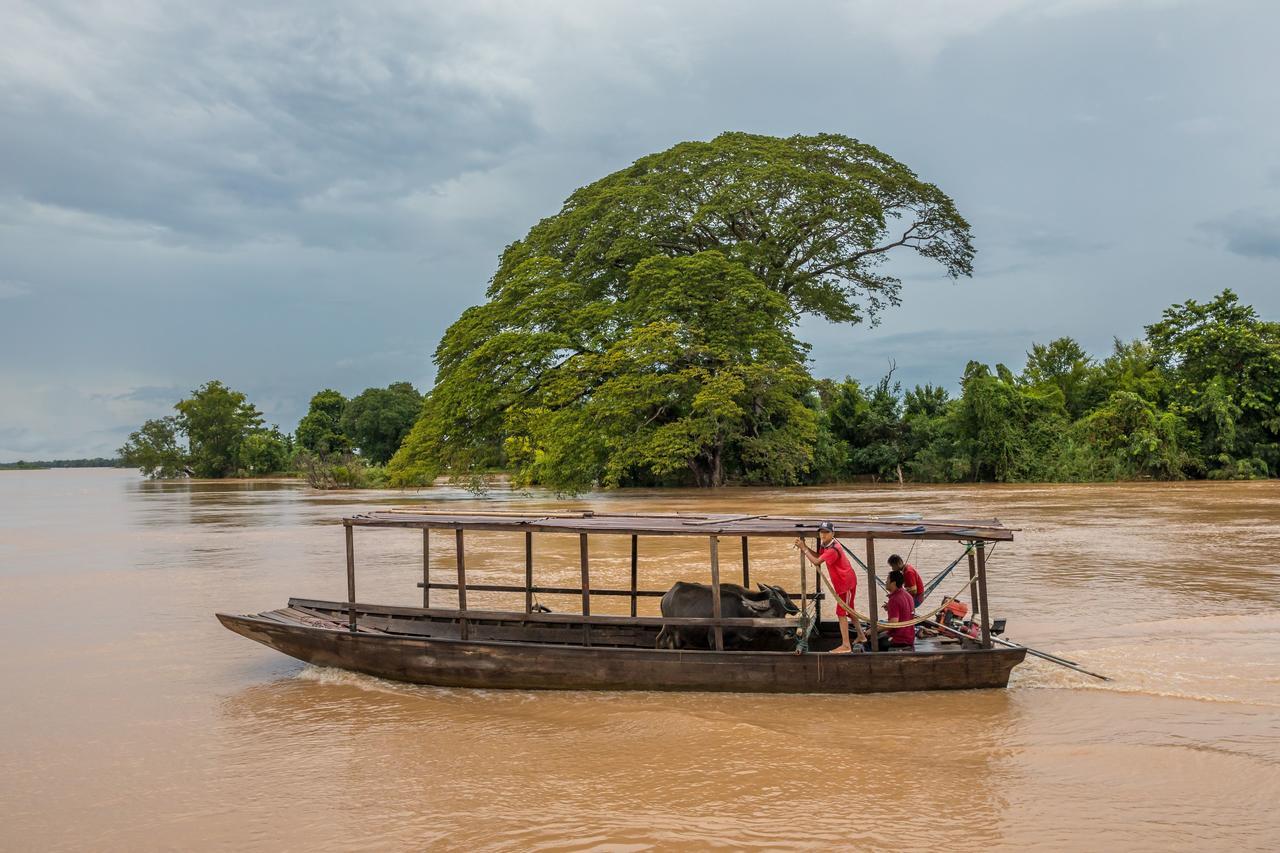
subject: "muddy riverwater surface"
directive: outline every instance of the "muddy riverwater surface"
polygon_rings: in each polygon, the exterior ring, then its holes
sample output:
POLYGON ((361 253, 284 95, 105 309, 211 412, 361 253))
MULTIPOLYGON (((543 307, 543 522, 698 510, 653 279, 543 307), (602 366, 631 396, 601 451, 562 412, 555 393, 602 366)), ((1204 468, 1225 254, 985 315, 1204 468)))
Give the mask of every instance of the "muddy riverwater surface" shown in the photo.
MULTIPOLYGON (((1275 483, 768 489, 607 493, 569 501, 499 491, 484 503, 508 508, 866 514, 997 516, 1022 532, 991 556, 991 610, 1009 621, 1008 637, 1057 652, 1116 679, 1105 684, 1029 658, 1005 690, 847 697, 470 691, 406 686, 302 664, 220 628, 214 611, 255 612, 284 605, 288 597, 345 598, 341 516, 371 505, 426 501, 460 509, 482 505, 464 491, 317 494, 295 483, 149 483, 124 470, 0 472, 0 684, 0 847, 7 850, 280 849, 298 850, 417 849, 435 845, 509 849, 796 848, 1240 850, 1280 848, 1280 488, 1275 483)), ((421 538, 416 531, 356 530, 361 601, 420 604, 421 538)), ((706 540, 641 539, 641 584, 662 589, 678 578, 706 579, 706 540)), ((522 567, 519 536, 468 540, 467 571, 476 582, 510 582, 522 567)), ((535 579, 547 585, 577 583, 576 538, 539 542, 535 579)), ((796 587, 796 556, 783 542, 753 544, 752 578, 796 587)), ((626 585, 628 545, 592 541, 593 585, 626 585)), ((927 579, 959 553, 948 543, 920 543, 909 556, 927 579)), ((519 607, 519 596, 471 594, 470 606, 519 607)), ((447 540, 432 550, 442 574, 454 564, 447 540)), ((626 600, 600 598, 592 610, 617 613, 626 600)), ((553 610, 571 610, 572 600, 543 596, 553 610)))

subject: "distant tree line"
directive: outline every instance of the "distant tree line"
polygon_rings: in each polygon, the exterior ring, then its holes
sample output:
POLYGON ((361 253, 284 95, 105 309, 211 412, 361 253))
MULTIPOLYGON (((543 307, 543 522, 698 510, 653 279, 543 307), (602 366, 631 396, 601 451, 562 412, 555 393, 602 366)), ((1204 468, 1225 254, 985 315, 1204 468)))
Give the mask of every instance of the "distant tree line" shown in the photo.
POLYGON ((316 487, 355 487, 385 483, 383 468, 417 418, 423 399, 409 382, 398 382, 384 388, 370 388, 349 400, 337 391, 327 389, 315 394, 294 435, 282 432, 277 425, 265 426, 261 412, 242 394, 213 379, 173 406, 176 414, 146 421, 119 450, 123 464, 136 467, 146 476, 157 479, 187 476, 209 478, 302 474, 316 487))
POLYGON ((114 458, 94 457, 96 458, 42 460, 27 461, 23 460, 7 463, 0 463, 0 470, 38 470, 60 468, 107 468, 130 467, 121 458, 114 458))

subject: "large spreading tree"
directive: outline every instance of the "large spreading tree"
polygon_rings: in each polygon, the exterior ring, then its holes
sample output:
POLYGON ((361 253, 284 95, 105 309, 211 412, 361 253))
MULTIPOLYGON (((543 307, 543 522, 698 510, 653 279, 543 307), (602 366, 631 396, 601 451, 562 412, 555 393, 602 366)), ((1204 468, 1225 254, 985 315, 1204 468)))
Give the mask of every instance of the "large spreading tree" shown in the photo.
POLYGON ((504 252, 483 305, 469 309, 450 327, 436 350, 437 378, 421 416, 392 462, 393 477, 404 483, 446 474, 465 477, 498 466, 512 471, 518 480, 574 490, 594 484, 679 483, 718 485, 730 479, 793 482, 811 463, 815 440, 814 414, 802 402, 811 386, 803 348, 791 331, 804 313, 843 323, 871 321, 899 299, 900 282, 882 266, 891 253, 908 250, 937 261, 953 277, 970 274, 974 251, 968 225, 945 194, 881 150, 834 133, 781 138, 729 132, 709 142, 688 142, 647 157, 572 194, 559 213, 542 221, 504 252))

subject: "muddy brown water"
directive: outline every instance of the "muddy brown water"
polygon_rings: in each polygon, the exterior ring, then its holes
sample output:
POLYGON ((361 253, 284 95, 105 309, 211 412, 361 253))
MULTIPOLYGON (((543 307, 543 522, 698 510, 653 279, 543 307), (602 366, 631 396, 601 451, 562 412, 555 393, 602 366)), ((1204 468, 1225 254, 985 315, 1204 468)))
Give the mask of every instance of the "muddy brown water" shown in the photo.
MULTIPOLYGON (((149 483, 126 471, 0 472, 0 676, 0 847, 7 850, 276 849, 307 850, 420 849, 431 846, 520 849, 808 848, 846 846, 916 849, 1276 849, 1280 842, 1280 491, 1276 483, 773 489, 617 492, 561 502, 548 495, 493 494, 485 506, 546 509, 763 511, 823 515, 916 512, 937 516, 997 516, 1023 531, 991 557, 991 609, 1009 620, 1008 637, 1063 654, 1116 679, 1107 685, 1028 658, 1006 690, 848 697, 471 691, 401 685, 302 664, 223 630, 214 611, 251 612, 282 606, 290 595, 342 599, 345 583, 340 516, 371 505, 426 501, 461 509, 481 505, 465 492, 442 488, 419 493, 315 493, 295 483, 149 483)), ((419 603, 420 533, 357 529, 360 599, 385 603, 419 603)), ((641 583, 654 588, 706 576, 706 540, 641 539, 641 583)), ((478 582, 508 581, 521 566, 519 536, 475 536, 468 544, 468 573, 478 582)), ((576 583, 576 537, 550 538, 536 550, 538 583, 576 583)), ((784 542, 753 544, 752 578, 796 586, 796 556, 784 542)), ((626 585, 628 544, 592 540, 593 584, 626 585)), ((910 556, 926 579, 955 556, 955 545, 921 542, 910 556)), ((518 606, 519 597, 473 594, 472 605, 518 606)), ((443 572, 452 566, 452 548, 442 536, 432 558, 443 572)), ((592 609, 617 613, 625 600, 601 598, 592 609)), ((571 610, 572 600, 542 596, 554 610, 571 610)), ((739 566, 726 548, 726 577, 739 566)))

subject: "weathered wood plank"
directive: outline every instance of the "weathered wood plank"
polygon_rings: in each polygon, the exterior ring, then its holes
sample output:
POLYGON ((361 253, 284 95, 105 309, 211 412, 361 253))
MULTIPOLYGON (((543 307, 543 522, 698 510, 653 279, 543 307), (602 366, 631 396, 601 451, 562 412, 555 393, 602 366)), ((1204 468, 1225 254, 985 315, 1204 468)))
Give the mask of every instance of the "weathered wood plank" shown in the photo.
POLYGON ((423 581, 421 585, 423 592, 423 608, 430 608, 430 529, 423 528, 423 581))
POLYGON ((639 593, 638 586, 638 535, 632 533, 631 538, 630 565, 630 615, 634 618, 637 614, 637 597, 639 593))
POLYGON ((711 535, 710 541, 712 620, 716 623, 713 629, 714 647, 717 651, 722 651, 724 647, 723 628, 719 623, 722 617, 722 610, 718 549, 718 537, 711 535))
POLYGON ((985 543, 979 542, 976 557, 979 594, 979 601, 981 609, 981 641, 983 649, 992 649, 988 608, 985 556, 985 543))
MULTIPOLYGON (((712 627, 712 620, 696 618, 660 617, 638 617, 592 614, 587 616, 570 613, 524 613, 517 611, 462 610, 437 608, 430 609, 357 603, 356 607, 362 613, 385 613, 398 615, 500 621, 517 621, 580 624, 585 621, 593 625, 608 624, 663 626, 701 626, 712 627)), ((780 628, 797 626, 796 619, 728 617, 720 619, 720 624, 725 627, 780 628)), ((349 607, 347 603, 297 598, 290 598, 290 606, 346 613, 349 607)))
POLYGON ((532 612, 533 602, 533 535, 531 531, 525 531, 525 613, 532 612))
POLYGON ((349 524, 344 525, 348 594, 348 601, 353 605, 350 611, 349 620, 349 628, 351 632, 357 632, 357 617, 354 605, 356 599, 355 582, 355 567, 354 556, 353 527, 349 524))
MULTIPOLYGON (((455 532, 456 561, 458 609, 463 612, 468 611, 466 597, 467 588, 465 570, 464 530, 458 527, 455 532)), ((460 622, 462 639, 467 639, 466 619, 462 618, 460 622)))
POLYGON ((950 649, 869 655, 796 655, 784 652, 746 651, 696 651, 518 642, 480 642, 384 634, 360 634, 279 623, 268 619, 218 614, 223 626, 294 657, 322 666, 337 666, 384 678, 439 686, 526 689, 682 690, 790 693, 867 693, 910 690, 962 689, 1006 686, 1011 668, 1023 659, 1026 649, 950 649))
MULTIPOLYGON (((590 617, 590 589, 588 543, 588 533, 580 533, 580 559, 581 579, 582 613, 584 617, 590 617)), ((585 645, 591 645, 590 620, 584 621, 583 630, 583 640, 585 645)))
MULTIPOLYGON (((816 527, 814 519, 773 516, 597 514, 588 512, 573 514, 528 514, 445 512, 418 510, 383 510, 351 516, 345 523, 366 526, 461 528, 480 530, 522 530, 573 533, 605 533, 659 535, 690 535, 692 526, 697 525, 724 535, 788 537, 810 533, 816 527)), ((853 517, 831 519, 845 536, 873 536, 879 538, 943 539, 958 540, 979 538, 994 541, 1011 540, 1014 532, 995 519, 973 520, 943 520, 853 517)))
POLYGON ((874 537, 866 537, 866 570, 870 604, 869 623, 869 629, 870 651, 877 652, 879 643, 878 634, 879 612, 874 541, 874 537))
MULTIPOLYGON (((522 585, 470 583, 466 586, 469 591, 484 592, 501 592, 522 593, 527 588, 522 585)), ((531 587, 532 592, 547 595, 566 595, 579 596, 582 591, 578 587, 551 587, 535 585, 531 587)), ((629 597, 632 592, 628 589, 602 589, 592 588, 591 596, 618 596, 629 597)), ((457 584, 436 581, 431 584, 431 589, 446 590, 457 590, 457 584)), ((661 597, 667 590, 637 590, 636 595, 642 597, 661 597)), ((791 598, 799 598, 793 592, 791 598)))

